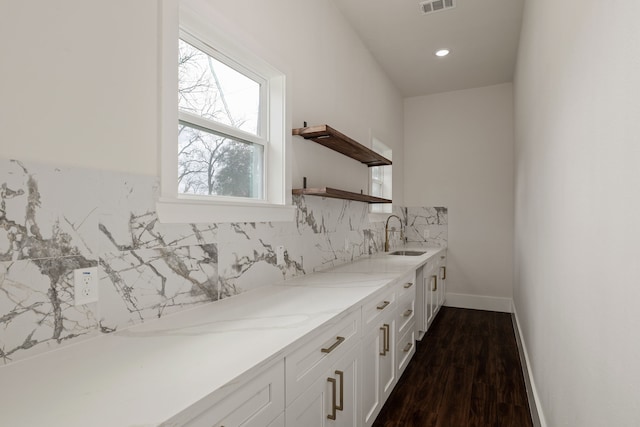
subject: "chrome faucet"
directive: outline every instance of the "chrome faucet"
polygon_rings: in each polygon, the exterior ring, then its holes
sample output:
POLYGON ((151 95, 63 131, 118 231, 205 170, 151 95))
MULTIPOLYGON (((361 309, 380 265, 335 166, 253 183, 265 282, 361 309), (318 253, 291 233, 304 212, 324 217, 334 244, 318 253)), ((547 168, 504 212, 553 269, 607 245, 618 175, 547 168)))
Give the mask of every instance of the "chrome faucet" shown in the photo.
POLYGON ((384 251, 387 252, 389 251, 389 228, 388 230, 389 220, 393 217, 394 217, 398 219, 400 223, 400 231, 401 235, 400 236, 402 240, 403 238, 403 225, 402 221, 400 217, 394 214, 388 217, 386 221, 385 228, 385 238, 384 251))

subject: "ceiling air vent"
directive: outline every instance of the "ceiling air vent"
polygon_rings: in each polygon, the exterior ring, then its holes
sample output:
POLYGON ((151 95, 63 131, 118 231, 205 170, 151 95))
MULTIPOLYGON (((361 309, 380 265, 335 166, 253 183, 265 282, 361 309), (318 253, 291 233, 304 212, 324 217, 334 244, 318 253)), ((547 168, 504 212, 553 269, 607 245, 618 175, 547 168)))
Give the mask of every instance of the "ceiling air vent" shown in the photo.
POLYGON ((419 3, 422 14, 429 14, 456 7, 455 6, 455 0, 430 0, 424 1, 419 3))

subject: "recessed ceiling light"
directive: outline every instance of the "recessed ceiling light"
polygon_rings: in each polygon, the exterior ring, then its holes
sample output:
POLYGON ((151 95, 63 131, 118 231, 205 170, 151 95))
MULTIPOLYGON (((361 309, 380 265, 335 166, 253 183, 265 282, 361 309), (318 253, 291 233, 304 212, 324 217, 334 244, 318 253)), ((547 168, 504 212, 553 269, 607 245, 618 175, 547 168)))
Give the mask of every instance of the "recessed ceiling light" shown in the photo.
POLYGON ((450 52, 448 49, 440 49, 435 52, 435 54, 436 56, 441 57, 447 56, 450 52))

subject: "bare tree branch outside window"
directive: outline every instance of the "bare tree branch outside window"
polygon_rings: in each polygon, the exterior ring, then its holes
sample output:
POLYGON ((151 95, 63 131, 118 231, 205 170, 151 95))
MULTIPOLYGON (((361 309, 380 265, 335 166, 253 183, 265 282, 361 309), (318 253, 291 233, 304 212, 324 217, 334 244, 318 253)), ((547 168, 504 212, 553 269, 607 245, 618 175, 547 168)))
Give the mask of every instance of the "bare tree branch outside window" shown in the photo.
MULTIPOLYGON (((178 130, 178 176, 179 192, 184 194, 205 195, 217 195, 256 198, 261 198, 263 146, 242 141, 206 129, 202 129, 181 121, 178 130)), ((259 103, 259 84, 253 81, 184 41, 180 40, 178 64, 179 69, 179 106, 180 110, 251 133, 257 133, 257 114, 259 103)))

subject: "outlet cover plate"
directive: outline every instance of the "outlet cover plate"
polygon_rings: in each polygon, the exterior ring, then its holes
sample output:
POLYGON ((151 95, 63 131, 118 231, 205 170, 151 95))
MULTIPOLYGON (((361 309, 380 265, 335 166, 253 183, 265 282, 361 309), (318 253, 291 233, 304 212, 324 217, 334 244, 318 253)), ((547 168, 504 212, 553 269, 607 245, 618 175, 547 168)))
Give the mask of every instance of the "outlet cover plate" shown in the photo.
POLYGON ((76 306, 82 305, 98 301, 98 277, 97 267, 91 267, 89 268, 78 269, 74 270, 74 298, 76 306))

